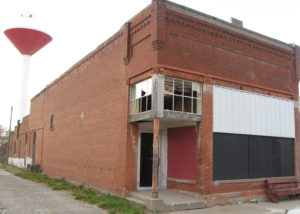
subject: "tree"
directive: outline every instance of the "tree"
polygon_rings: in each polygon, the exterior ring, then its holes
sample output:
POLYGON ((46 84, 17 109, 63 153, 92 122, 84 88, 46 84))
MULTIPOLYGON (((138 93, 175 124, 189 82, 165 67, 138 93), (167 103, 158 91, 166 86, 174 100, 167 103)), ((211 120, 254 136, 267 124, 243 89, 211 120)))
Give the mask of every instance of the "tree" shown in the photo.
POLYGON ((7 154, 8 150, 7 152, 8 140, 8 136, 9 134, 7 129, 0 125, 0 163, 6 163, 7 159, 6 160, 7 156, 7 154))

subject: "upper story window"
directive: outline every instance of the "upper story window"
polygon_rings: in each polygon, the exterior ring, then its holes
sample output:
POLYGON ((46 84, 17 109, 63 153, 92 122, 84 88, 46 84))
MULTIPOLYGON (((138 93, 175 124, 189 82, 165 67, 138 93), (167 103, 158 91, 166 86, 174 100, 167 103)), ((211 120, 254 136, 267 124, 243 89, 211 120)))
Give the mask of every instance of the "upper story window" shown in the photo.
POLYGON ((164 108, 165 110, 169 110, 188 113, 201 114, 201 84, 197 82, 167 77, 165 77, 164 88, 164 108))
POLYGON ((151 110, 152 102, 152 78, 145 80, 135 84, 131 86, 130 100, 131 110, 131 114, 134 114, 151 110))

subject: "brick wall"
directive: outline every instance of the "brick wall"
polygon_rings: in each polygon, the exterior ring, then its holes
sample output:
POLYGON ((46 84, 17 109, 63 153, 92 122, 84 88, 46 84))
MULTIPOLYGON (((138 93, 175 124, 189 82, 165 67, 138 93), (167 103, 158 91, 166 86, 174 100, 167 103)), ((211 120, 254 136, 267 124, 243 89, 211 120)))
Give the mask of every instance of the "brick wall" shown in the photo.
POLYGON ((108 41, 109 44, 104 49, 98 48, 96 52, 66 75, 62 77, 48 87, 42 96, 44 96, 43 106, 44 112, 42 117, 31 118, 34 124, 38 124, 38 120, 42 120, 42 125, 44 137, 42 144, 42 168, 44 172, 52 176, 62 177, 66 179, 80 183, 87 184, 106 190, 117 193, 121 193, 122 189, 125 171, 124 163, 125 159, 123 153, 126 144, 127 108, 127 84, 124 71, 124 64, 122 60, 122 51, 123 39, 122 32, 119 32, 108 41), (50 128, 50 118, 54 114, 54 128, 50 128))

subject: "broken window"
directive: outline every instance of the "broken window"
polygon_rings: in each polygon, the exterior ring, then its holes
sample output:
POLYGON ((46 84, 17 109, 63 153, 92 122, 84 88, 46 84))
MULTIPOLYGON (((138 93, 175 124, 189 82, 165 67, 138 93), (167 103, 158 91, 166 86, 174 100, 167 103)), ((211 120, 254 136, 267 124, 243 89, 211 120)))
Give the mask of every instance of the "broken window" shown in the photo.
POLYGON ((201 84, 199 83, 186 80, 179 79, 167 77, 165 77, 164 88, 164 109, 167 110, 183 112, 198 114, 201 114, 201 84))
POLYGON ((131 110, 131 114, 135 114, 151 110, 152 102, 152 78, 145 80, 135 84, 131 86, 131 96, 130 100, 131 110))

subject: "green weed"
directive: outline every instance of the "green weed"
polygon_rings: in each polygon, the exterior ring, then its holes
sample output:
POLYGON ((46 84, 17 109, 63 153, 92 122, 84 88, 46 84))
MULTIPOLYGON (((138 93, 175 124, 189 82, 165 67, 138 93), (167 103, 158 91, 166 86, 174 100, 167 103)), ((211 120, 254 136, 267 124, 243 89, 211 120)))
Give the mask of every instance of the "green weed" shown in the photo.
POLYGON ((75 199, 84 201, 91 204, 97 204, 101 208, 107 210, 111 214, 119 213, 122 214, 142 214, 146 211, 144 206, 138 206, 131 203, 126 198, 122 198, 108 194, 101 194, 95 190, 91 188, 84 188, 82 185, 78 186, 69 183, 62 179, 55 178, 51 178, 44 174, 35 173, 31 173, 19 168, 9 165, 4 165, 3 163, 0 167, 22 178, 45 184, 52 188, 54 190, 63 190, 71 192, 75 199))

